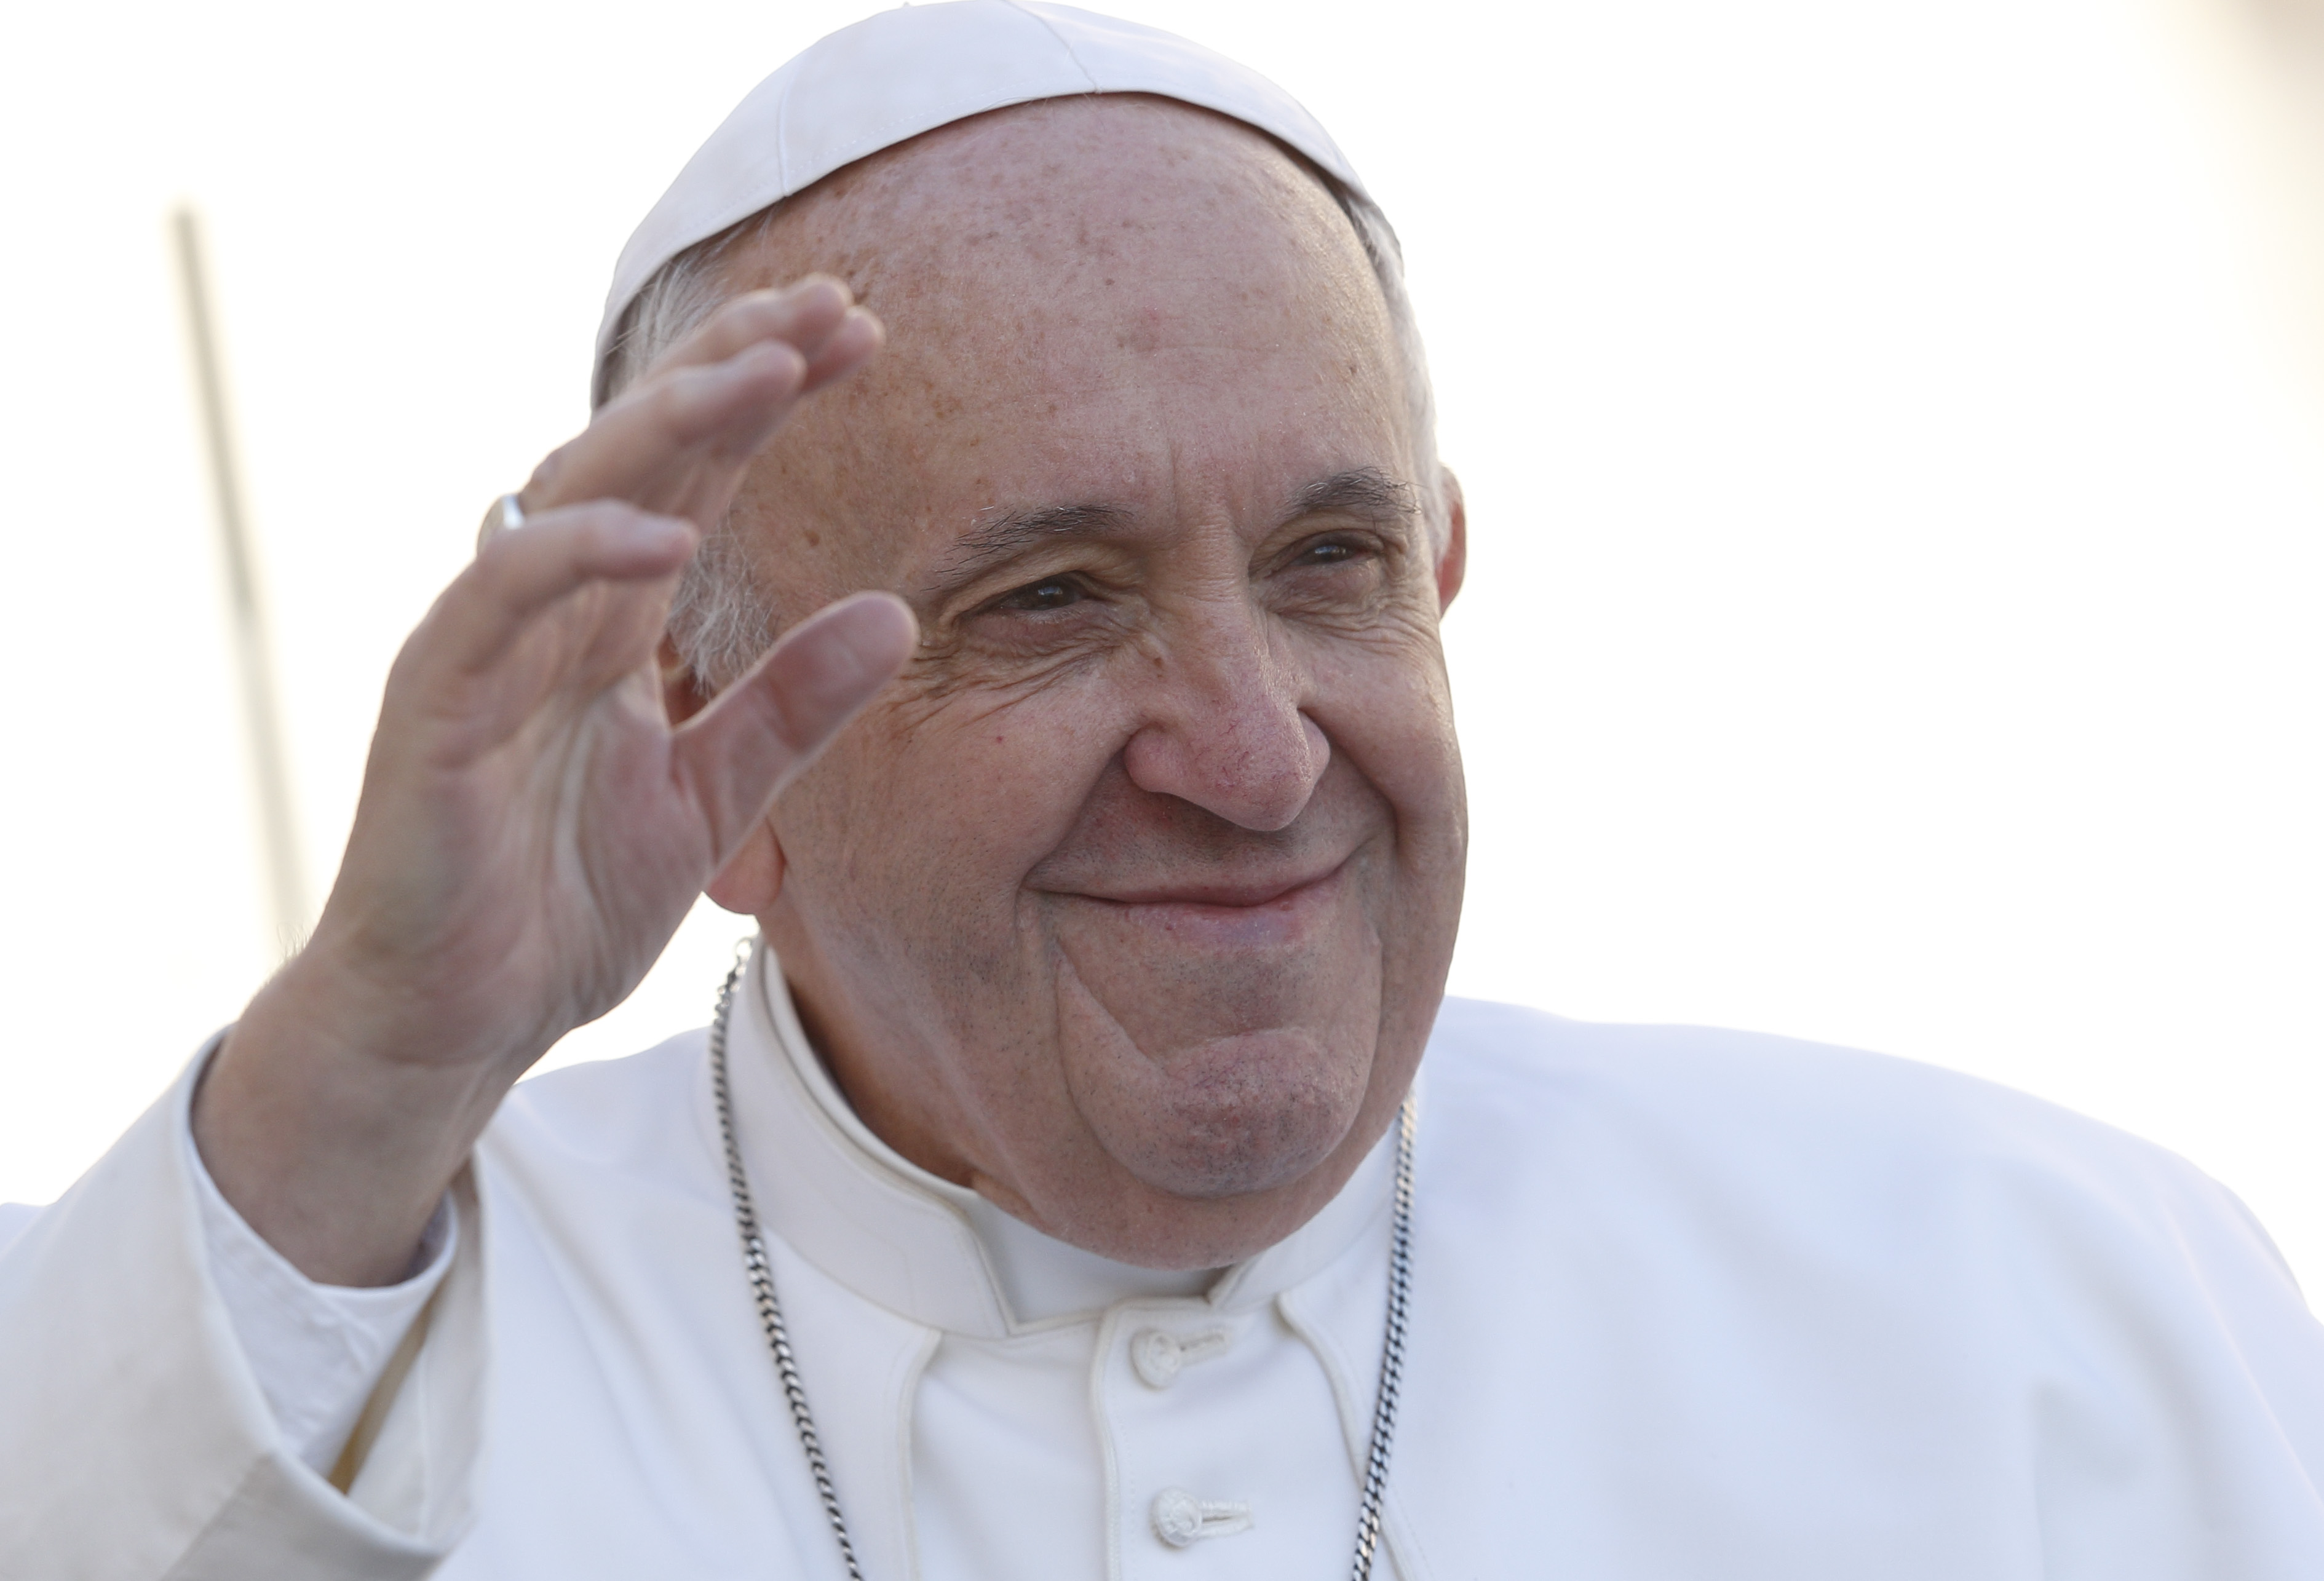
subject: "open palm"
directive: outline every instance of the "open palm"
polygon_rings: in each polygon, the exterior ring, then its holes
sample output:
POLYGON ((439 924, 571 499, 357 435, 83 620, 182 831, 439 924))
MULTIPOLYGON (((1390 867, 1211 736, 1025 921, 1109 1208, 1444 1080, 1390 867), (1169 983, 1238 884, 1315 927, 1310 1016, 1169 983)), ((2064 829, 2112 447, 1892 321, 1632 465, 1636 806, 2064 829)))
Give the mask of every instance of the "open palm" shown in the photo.
POLYGON ((196 1112, 196 1135, 223 1190, 264 1235, 311 1273, 376 1277, 410 1239, 507 1087, 563 1033, 619 1003, 650 968, 703 887, 762 816, 777 791, 897 670, 915 640, 911 616, 894 597, 859 593, 801 623, 691 721, 670 724, 656 657, 677 576, 730 504, 746 467, 797 401, 863 363, 878 346, 879 326, 824 279, 733 300, 537 471, 521 496, 526 525, 490 535, 408 641, 390 675, 349 849, 309 946, 253 1004, 213 1065, 196 1112))

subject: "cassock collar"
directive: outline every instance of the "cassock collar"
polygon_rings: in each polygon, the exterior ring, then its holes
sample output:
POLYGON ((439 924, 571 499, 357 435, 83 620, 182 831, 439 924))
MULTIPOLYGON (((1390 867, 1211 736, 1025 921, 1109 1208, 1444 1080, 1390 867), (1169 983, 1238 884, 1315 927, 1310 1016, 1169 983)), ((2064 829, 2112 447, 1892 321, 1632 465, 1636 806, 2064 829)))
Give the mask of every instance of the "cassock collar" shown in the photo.
POLYGON ((1379 1144, 1335 1199, 1286 1239, 1226 1270, 1174 1273, 1118 1263, 1047 1236, 970 1190, 933 1176, 894 1152, 865 1126, 841 1094, 805 1036, 775 957, 761 942, 738 990, 728 1034, 732 1094, 740 1143, 761 1217, 768 1227, 830 1277, 898 1315, 949 1332, 990 1339, 1082 1319, 1121 1301, 1185 1298, 1232 1311, 1259 1306, 1323 1270, 1369 1232, 1382 1233, 1393 1191, 1393 1133, 1379 1144))

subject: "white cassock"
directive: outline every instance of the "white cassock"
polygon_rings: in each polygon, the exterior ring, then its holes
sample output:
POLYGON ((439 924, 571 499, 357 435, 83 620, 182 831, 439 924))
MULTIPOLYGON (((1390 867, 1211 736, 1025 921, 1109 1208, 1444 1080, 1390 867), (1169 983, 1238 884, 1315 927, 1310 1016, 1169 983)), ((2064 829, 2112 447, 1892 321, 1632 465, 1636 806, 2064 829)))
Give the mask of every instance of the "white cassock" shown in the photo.
MULTIPOLYGON (((2227 1192, 2171 1154, 2040 1102, 1932 1068, 1748 1034, 1581 1025, 1520 1009, 1452 1000, 1440 1016, 1421 1086, 1410 1350, 1388 1496, 1386 1574, 1414 1581, 1522 1576, 1866 1581, 2311 1581, 2324 1574, 2324 1337, 2264 1236, 2227 1192)), ((744 1281, 702 1036, 696 1032, 630 1060, 564 1071, 520 1085, 480 1144, 435 1269, 401 1291, 321 1291, 254 1245, 198 1172, 182 1081, 84 1180, 0 1250, 0 1573, 12 1581, 126 1577, 757 1578, 842 1574, 744 1281), (348 1494, 326 1480, 346 1424, 380 1377, 348 1494), (433 1289, 416 1348, 391 1361, 404 1318, 433 1289)), ((737 1122, 806 1383, 869 1578, 1339 1577, 1348 1569, 1385 1313, 1392 1146, 1386 1142, 1321 1216, 1252 1261, 1213 1275, 1157 1275, 1057 1244, 903 1162, 865 1132, 822 1072, 764 956, 739 994, 731 1042, 737 1122), (1153 1501, 1172 1487, 1220 1507, 1219 1533, 1176 1549, 1154 1533, 1153 1501)))

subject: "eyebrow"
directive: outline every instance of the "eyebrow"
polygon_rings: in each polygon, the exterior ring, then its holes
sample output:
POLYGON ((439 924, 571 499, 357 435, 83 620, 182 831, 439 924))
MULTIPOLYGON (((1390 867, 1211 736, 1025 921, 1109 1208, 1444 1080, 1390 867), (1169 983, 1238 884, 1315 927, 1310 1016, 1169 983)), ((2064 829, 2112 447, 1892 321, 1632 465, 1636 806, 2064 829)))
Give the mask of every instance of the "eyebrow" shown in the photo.
MULTIPOLYGON (((958 539, 929 585, 929 591, 940 596, 956 591, 993 565, 1009 560, 1035 544, 1059 538, 1103 537, 1130 524, 1134 513, 1121 507, 1097 503, 1074 503, 998 512, 981 521, 958 539)), ((1345 470, 1305 485, 1294 495, 1283 519, 1291 520, 1312 514, 1333 513, 1382 524, 1408 524, 1418 516, 1414 487, 1373 466, 1345 470)))
POLYGON ((1033 544, 1059 538, 1102 536, 1130 522, 1131 512, 1120 507, 1083 502, 1008 511, 985 519, 957 540, 932 584, 934 591, 945 593, 970 581, 992 564, 1007 560, 1033 544))
POLYGON ((1411 484, 1399 481, 1376 467, 1365 466, 1342 472, 1306 486, 1296 495, 1286 519, 1331 511, 1381 524, 1411 522, 1417 515, 1417 493, 1411 484))

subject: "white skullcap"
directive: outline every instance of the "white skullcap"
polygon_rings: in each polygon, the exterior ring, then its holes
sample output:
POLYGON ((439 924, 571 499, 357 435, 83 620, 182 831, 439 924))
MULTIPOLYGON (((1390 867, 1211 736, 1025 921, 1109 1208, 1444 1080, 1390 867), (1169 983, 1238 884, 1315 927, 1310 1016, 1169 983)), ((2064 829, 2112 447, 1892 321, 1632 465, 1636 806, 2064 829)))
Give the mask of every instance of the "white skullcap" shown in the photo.
POLYGON ((1067 6, 1021 0, 954 0, 888 11, 826 36, 788 62, 751 92, 696 153, 630 239, 617 264, 597 342, 596 396, 602 400, 606 356, 631 299, 661 266, 680 253, 856 161, 943 125, 999 107, 1044 99, 1107 93, 1143 93, 1170 97, 1243 121, 1287 144, 1360 196, 1365 190, 1342 153, 1315 119, 1278 87, 1238 63, 1168 33, 1067 6))

